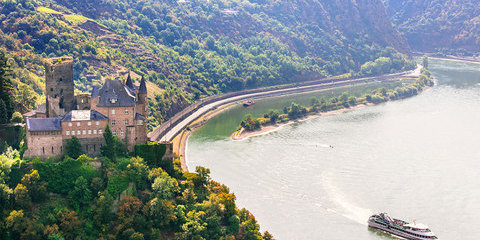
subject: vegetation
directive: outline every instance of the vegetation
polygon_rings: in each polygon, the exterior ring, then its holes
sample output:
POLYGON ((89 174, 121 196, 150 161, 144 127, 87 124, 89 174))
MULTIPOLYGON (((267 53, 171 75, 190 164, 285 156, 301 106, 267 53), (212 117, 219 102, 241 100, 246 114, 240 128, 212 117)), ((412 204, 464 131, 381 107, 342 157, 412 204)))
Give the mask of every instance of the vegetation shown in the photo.
MULTIPOLYGON (((358 97, 352 95, 347 92, 342 93, 341 95, 332 97, 328 99, 324 97, 320 99, 313 98, 309 107, 302 106, 295 103, 292 103, 290 107, 285 107, 282 115, 276 110, 271 110, 262 117, 258 118, 254 118, 249 114, 242 121, 239 127, 248 131, 252 131, 260 129, 262 125, 275 124, 292 120, 304 117, 309 114, 313 114, 347 108, 360 104, 364 104, 371 103, 376 104, 392 100, 395 100, 410 97, 418 94, 426 88, 434 85, 430 72, 425 68, 423 68, 420 76, 412 83, 406 86, 404 86, 388 89, 384 87, 376 89, 365 95, 358 97)), ((428 59, 423 57, 423 65, 428 67, 428 59)))
MULTIPOLYGON (((86 0, 74 1, 5 0, 0 2, 0 48, 6 50, 12 70, 14 95, 20 112, 37 107, 39 103, 44 102, 43 89, 44 76, 42 58, 66 55, 73 56, 75 60, 74 69, 76 88, 81 92, 89 91, 92 86, 101 84, 103 77, 118 71, 132 70, 132 77, 138 81, 138 75, 145 76, 149 82, 150 114, 149 118, 150 130, 190 104, 204 97, 227 92, 329 76, 346 74, 363 76, 404 70, 413 67, 406 56, 397 52, 394 48, 404 51, 409 48, 395 43, 390 39, 400 39, 390 27, 384 31, 363 23, 366 17, 374 25, 383 20, 388 21, 385 15, 371 16, 365 14, 368 4, 347 1, 357 13, 354 17, 340 6, 316 1, 299 0, 291 1, 246 1, 242 0, 190 1, 100 1, 86 0), (332 22, 336 15, 348 22, 332 22), (307 9, 307 13, 297 12, 297 6, 307 9), (343 27, 354 24, 356 29, 343 27)), ((383 7, 377 0, 373 4, 383 7)))
POLYGON ((478 13, 480 9, 478 1, 472 0, 465 0, 460 3, 453 0, 407 0, 403 1, 387 0, 383 0, 388 11, 397 27, 406 37, 412 49, 425 52, 437 52, 445 54, 462 55, 478 55, 480 52, 480 47, 478 43, 480 40, 480 26, 478 23, 478 13))
POLYGON ((70 157, 76 159, 81 155, 84 154, 81 144, 79 140, 76 136, 72 136, 71 139, 66 140, 64 154, 65 152, 65 155, 70 157))
MULTIPOLYGON (((113 158, 108 157, 94 158, 84 155, 74 158, 67 156, 54 159, 21 159, 18 152, 10 148, 0 156, 0 239, 257 239, 274 239, 268 232, 261 234, 254 216, 246 210, 237 208, 235 202, 236 197, 227 187, 210 179, 210 170, 198 166, 195 173, 185 173, 181 171, 179 159, 162 159, 171 162, 169 169, 148 164, 157 162, 156 157, 165 153, 165 149, 160 149, 158 143, 139 147, 139 150, 151 151, 142 155, 147 158, 128 156, 116 151, 113 158)), ((78 139, 71 137, 69 151, 78 148, 78 139)), ((107 133, 104 138, 111 138, 107 133)), ((105 150, 104 154, 112 154, 105 150)))

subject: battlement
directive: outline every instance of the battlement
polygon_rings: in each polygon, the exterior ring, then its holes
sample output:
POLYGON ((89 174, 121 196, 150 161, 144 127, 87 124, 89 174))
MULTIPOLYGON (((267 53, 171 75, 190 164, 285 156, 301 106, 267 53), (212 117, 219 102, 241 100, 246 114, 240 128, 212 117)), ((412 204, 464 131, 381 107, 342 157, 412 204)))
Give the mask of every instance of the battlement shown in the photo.
POLYGON ((65 56, 61 56, 63 57, 58 57, 45 59, 45 64, 48 66, 52 66, 66 64, 73 64, 73 58, 71 57, 65 56))

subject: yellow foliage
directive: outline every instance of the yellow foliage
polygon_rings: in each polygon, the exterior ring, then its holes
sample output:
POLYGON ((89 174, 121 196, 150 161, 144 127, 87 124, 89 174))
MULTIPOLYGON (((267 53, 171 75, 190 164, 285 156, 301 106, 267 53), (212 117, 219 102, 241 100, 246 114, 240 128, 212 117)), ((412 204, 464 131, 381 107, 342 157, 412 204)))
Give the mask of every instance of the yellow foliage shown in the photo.
POLYGON ((58 14, 62 14, 61 13, 52 9, 45 7, 39 7, 38 6, 37 11, 44 13, 58 14))

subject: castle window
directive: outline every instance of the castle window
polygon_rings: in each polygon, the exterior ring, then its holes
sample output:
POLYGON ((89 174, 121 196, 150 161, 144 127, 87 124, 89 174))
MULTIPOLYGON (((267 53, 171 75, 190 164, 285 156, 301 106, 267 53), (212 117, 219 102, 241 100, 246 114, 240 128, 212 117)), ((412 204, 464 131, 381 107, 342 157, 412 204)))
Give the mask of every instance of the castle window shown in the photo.
POLYGON ((93 130, 93 134, 97 134, 97 130, 95 130, 97 129, 93 130))
POLYGON ((88 130, 88 134, 91 135, 92 134, 92 130, 88 130))
POLYGON ((57 81, 62 82, 64 80, 61 78, 57 81))
POLYGON ((127 108, 125 111, 125 115, 128 115, 129 114, 129 110, 127 108))
POLYGON ((116 131, 113 131, 112 134, 114 136, 116 136, 116 131))
POLYGON ((116 125, 116 121, 114 120, 112 120, 112 126, 115 126, 116 125))
POLYGON ((103 132, 101 128, 99 131, 98 129, 98 133, 101 134, 103 134, 101 133, 103 132))
POLYGON ((113 116, 115 113, 115 109, 111 109, 113 110, 111 112, 113 116))
POLYGON ((93 147, 94 151, 93 149, 94 153, 96 150, 96 145, 94 143, 93 147))
POLYGON ((53 92, 53 88, 51 88, 50 91, 53 92))
POLYGON ((143 125, 143 120, 137 120, 137 125, 143 125))
POLYGON ((113 104, 116 103, 117 99, 113 98, 111 100, 110 98, 110 102, 113 104))
POLYGON ((128 125, 129 124, 129 120, 127 119, 125 119, 125 125, 128 125))
POLYGON ((73 135, 75 135, 75 131, 74 130, 70 133, 73 135))
POLYGON ((99 125, 99 121, 96 121, 96 125, 98 126, 99 125))
POLYGON ((79 130, 77 130, 77 135, 81 135, 81 131, 79 130))
POLYGON ((72 127, 72 123, 70 121, 68 124, 69 127, 72 127))
POLYGON ((83 130, 82 133, 84 135, 86 135, 86 130, 83 130))
POLYGON ((45 154, 45 147, 42 147, 43 154, 45 154))
POLYGON ((122 129, 120 134, 123 138, 124 134, 124 133, 122 129))
POLYGON ((77 124, 77 127, 81 126, 81 123, 79 122, 77 122, 76 126, 77 124))
POLYGON ((66 131, 66 134, 67 136, 70 135, 70 131, 66 131))
POLYGON ((52 153, 54 153, 54 149, 53 145, 51 149, 52 153))
POLYGON ((88 126, 91 126, 91 122, 88 122, 88 126))

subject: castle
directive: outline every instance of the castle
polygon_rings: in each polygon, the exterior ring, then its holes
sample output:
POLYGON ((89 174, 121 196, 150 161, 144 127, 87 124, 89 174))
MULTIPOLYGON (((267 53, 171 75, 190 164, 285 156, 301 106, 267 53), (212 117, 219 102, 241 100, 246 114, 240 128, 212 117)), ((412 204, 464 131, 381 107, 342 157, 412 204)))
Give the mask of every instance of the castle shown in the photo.
POLYGON ((69 57, 62 57, 58 58, 52 58, 45 61, 45 86, 46 102, 33 112, 26 114, 26 141, 28 149, 24 152, 24 157, 40 157, 44 158, 58 155, 63 152, 63 147, 68 139, 74 136, 78 138, 85 153, 95 156, 99 154, 104 143, 103 132, 106 126, 110 125, 113 134, 126 144, 129 151, 133 151, 135 144, 143 144, 147 142, 147 89, 145 80, 142 78, 139 86, 134 85, 129 75, 125 83, 118 79, 113 80, 107 79, 101 88, 94 87, 91 94, 74 95, 73 66, 73 59, 69 57))

